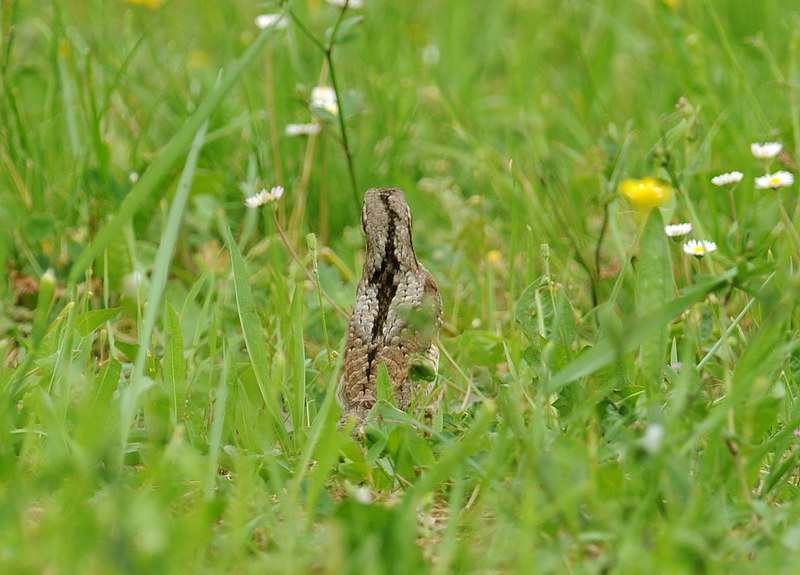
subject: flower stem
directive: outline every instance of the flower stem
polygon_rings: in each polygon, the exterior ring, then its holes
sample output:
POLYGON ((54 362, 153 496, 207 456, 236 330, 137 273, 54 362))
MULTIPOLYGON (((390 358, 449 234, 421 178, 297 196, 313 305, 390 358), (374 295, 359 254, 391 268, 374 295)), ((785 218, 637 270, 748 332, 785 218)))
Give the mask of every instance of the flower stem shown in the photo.
POLYGON ((800 257, 800 254, 798 254, 798 248, 800 248, 800 236, 784 206, 783 202, 779 200, 779 209, 784 220, 788 232, 792 238, 794 242, 795 248, 795 255, 800 257))
MULTIPOLYGON (((279 222, 275 211, 272 212, 274 222, 279 235, 282 241, 292 257, 303 270, 312 282, 316 281, 314 273, 308 270, 293 247, 286 234, 279 222)), ((343 318, 348 319, 349 315, 341 308, 323 288, 319 286, 320 293, 328 302, 335 311, 343 318)))
POLYGON ((352 151, 349 145, 347 131, 336 73, 332 55, 337 33, 349 4, 349 0, 346 0, 345 5, 340 12, 331 34, 329 44, 325 50, 325 57, 329 68, 332 87, 336 96, 338 109, 339 113, 337 114, 341 135, 341 140, 345 155, 354 201, 354 209, 358 212, 360 202, 353 160, 352 151))
POLYGON ((354 208, 357 213, 360 202, 352 152, 348 139, 346 122, 343 113, 342 103, 333 58, 333 51, 337 34, 349 5, 349 0, 347 1, 341 10, 332 30, 328 46, 324 45, 303 23, 296 15, 292 9, 288 8, 288 13, 299 29, 316 47, 322 51, 330 73, 331 84, 335 94, 339 113, 337 114, 340 133, 340 141, 344 151, 354 202, 354 208))
POLYGON ((271 43, 267 48, 266 61, 266 69, 265 73, 267 86, 266 93, 268 113, 268 125, 270 133, 272 154, 275 173, 275 180, 278 185, 285 185, 283 170, 283 165, 279 143, 280 141, 277 122, 277 116, 275 102, 275 92, 273 47, 271 43))
POLYGON ((306 237, 307 246, 311 255, 313 276, 317 291, 324 337, 329 367, 333 371, 333 356, 329 341, 327 326, 326 316, 323 305, 322 298, 323 291, 321 285, 318 269, 318 261, 317 242, 316 237, 313 233, 309 233, 306 237))
POLYGON ((736 224, 737 246, 737 251, 742 249, 741 242, 741 231, 739 225, 738 217, 734 195, 734 190, 736 186, 728 186, 728 192, 732 218, 733 223, 736 224))

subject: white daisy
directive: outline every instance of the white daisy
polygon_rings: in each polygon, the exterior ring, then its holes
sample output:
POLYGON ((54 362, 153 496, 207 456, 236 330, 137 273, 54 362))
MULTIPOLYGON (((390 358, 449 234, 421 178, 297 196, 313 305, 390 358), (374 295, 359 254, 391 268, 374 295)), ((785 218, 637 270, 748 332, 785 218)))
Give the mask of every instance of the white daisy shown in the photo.
POLYGON ((703 240, 690 240, 683 244, 683 251, 690 255, 701 257, 710 252, 716 251, 717 247, 715 242, 703 240))
POLYGON ((363 0, 350 0, 349 3, 345 0, 326 0, 330 4, 339 7, 344 7, 346 6, 350 8, 362 8, 364 4, 363 0))
POLYGON ((781 143, 775 142, 768 142, 764 143, 755 143, 751 144, 751 152, 756 158, 763 159, 771 159, 777 156, 781 151, 783 147, 781 143))
POLYGON ((267 203, 266 190, 262 190, 254 195, 246 198, 245 201, 246 206, 250 208, 257 208, 266 204, 267 203))
POLYGON ((794 181, 794 177, 792 173, 785 171, 779 171, 772 174, 767 174, 763 176, 755 178, 755 185, 757 189, 766 189, 770 188, 775 189, 781 187, 788 187, 793 185, 794 181))
POLYGON ((285 129, 285 134, 288 136, 311 135, 320 133, 321 125, 317 123, 308 123, 306 124, 288 124, 285 129))
POLYGON ((310 104, 312 108, 321 108, 333 115, 337 115, 339 111, 336 94, 333 88, 329 86, 315 86, 312 91, 310 104))
POLYGON ((737 171, 731 171, 733 172, 724 173, 716 176, 711 179, 712 184, 722 187, 739 183, 743 178, 744 173, 737 171))
POLYGON ((255 23, 258 28, 264 30, 264 29, 273 27, 276 29, 285 29, 289 23, 283 14, 276 14, 262 14, 256 17, 255 23))
POLYGON ((652 423, 646 428, 643 436, 640 441, 641 444, 645 451, 646 451, 652 455, 656 453, 660 450, 665 434, 665 426, 660 423, 652 423))
POLYGON ((275 186, 268 191, 264 189, 252 196, 245 199, 246 206, 250 208, 257 208, 276 201, 282 197, 285 189, 281 186, 275 186))
POLYGON ((689 234, 692 230, 692 223, 682 223, 678 224, 669 225, 665 226, 665 233, 670 237, 676 237, 683 236, 689 234))
POLYGON ((425 64, 429 66, 434 66, 439 63, 440 57, 440 50, 436 44, 429 44, 424 47, 422 53, 422 59, 425 64))
POLYGON ((282 197, 284 193, 284 189, 283 186, 275 186, 267 193, 268 201, 272 202, 276 201, 282 197))

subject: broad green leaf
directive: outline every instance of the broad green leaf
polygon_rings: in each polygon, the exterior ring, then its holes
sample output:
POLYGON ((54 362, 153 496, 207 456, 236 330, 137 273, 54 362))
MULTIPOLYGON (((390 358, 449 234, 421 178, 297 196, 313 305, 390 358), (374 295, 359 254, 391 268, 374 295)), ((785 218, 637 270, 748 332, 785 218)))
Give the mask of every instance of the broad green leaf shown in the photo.
POLYGON ((562 287, 558 286, 559 287, 550 289, 557 291, 555 298, 555 314, 553 324, 553 340, 568 349, 569 349, 576 340, 577 336, 577 332, 574 311, 572 304, 566 292, 562 287))
POLYGON ((396 406, 396 399, 394 394, 391 380, 385 363, 381 362, 376 379, 377 395, 377 399, 385 401, 394 406, 396 406))
POLYGON ((131 344, 117 340, 116 340, 114 344, 116 348, 126 355, 128 359, 132 361, 137 355, 140 346, 136 344, 131 344))
POLYGON ((524 290, 515 307, 515 319, 520 325, 524 334, 531 343, 538 342, 540 337, 547 337, 544 328, 545 324, 549 322, 553 312, 551 305, 543 309, 541 302, 540 291, 547 286, 549 282, 547 276, 543 276, 532 283, 524 290))
POLYGON ((82 313, 76 316, 74 322, 74 328, 80 336, 86 337, 107 322, 115 318, 120 313, 120 308, 108 308, 110 309, 93 310, 82 313))
POLYGON ((430 445, 426 439, 416 433, 412 430, 406 430, 405 441, 405 445, 411 458, 417 466, 426 467, 435 464, 436 460, 430 445))
POLYGON ((437 376, 437 366, 427 357, 423 354, 419 353, 414 353, 409 357, 408 372, 408 379, 415 382, 421 381, 430 382, 435 380, 437 376))
POLYGON ((186 361, 184 357, 184 343, 179 316, 170 303, 166 301, 165 318, 165 324, 166 346, 163 361, 163 380, 170 393, 172 406, 171 417, 173 426, 183 419, 185 409, 186 387, 186 361))
POLYGON ((616 360, 619 354, 632 350, 647 338, 660 331, 676 316, 710 292, 734 278, 736 274, 736 269, 732 269, 703 284, 694 286, 683 295, 664 304, 646 315, 629 319, 625 324, 619 334, 609 334, 588 351, 580 355, 545 384, 544 393, 553 393, 569 383, 590 374, 616 360))
MULTIPOLYGON (((673 297, 673 284, 672 267, 669 250, 668 239, 664 231, 660 210, 654 209, 650 213, 645 224, 638 262, 636 281, 636 306, 638 315, 643 316, 658 308, 673 297)), ((643 382, 650 401, 655 401, 659 396, 662 374, 666 361, 669 321, 656 327, 641 341, 640 354, 643 382)))
POLYGON ((255 305, 244 261, 237 245, 229 229, 226 230, 227 241, 231 255, 231 263, 234 280, 234 289, 239 317, 246 345, 261 396, 272 421, 272 427, 284 448, 288 449, 289 441, 282 419, 278 405, 278 399, 279 387, 273 386, 270 377, 270 370, 264 337, 263 327, 255 305))
POLYGON ((62 328, 70 323, 70 315, 74 323, 76 307, 74 302, 68 302, 48 328, 46 333, 40 344, 39 351, 40 355, 47 355, 54 352, 58 349, 62 328))
POLYGON ((563 288, 559 285, 554 283, 549 276, 543 276, 530 284, 520 297, 515 307, 515 319, 520 325, 523 332, 530 342, 538 347, 541 338, 568 346, 574 342, 576 334, 574 311, 571 303, 563 288))
POLYGON ((335 38, 331 42, 331 38, 333 35, 333 27, 327 29, 325 35, 327 41, 332 44, 341 45, 353 40, 359 37, 360 31, 357 27, 365 18, 361 15, 342 20, 337 29, 335 38))

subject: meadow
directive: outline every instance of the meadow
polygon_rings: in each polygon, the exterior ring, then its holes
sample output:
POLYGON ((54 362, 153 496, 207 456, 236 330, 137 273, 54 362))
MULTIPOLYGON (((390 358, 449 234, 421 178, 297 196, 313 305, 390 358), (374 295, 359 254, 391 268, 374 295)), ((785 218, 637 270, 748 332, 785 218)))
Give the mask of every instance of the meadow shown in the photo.
POLYGON ((0 11, 0 358, 0 573, 25 574, 531 573, 535 574, 796 573, 800 557, 800 392, 797 344, 800 242, 795 152, 800 142, 800 6, 776 0, 510 0, 489 2, 288 0, 280 2, 160 0, 2 1, 0 11), (370 187, 401 187, 413 212, 416 254, 437 279, 444 306, 439 374, 427 418, 380 401, 358 436, 335 404, 346 326, 364 256, 359 204, 370 187), (668 236, 665 225, 691 223, 689 234, 668 236), (263 189, 265 206, 248 207, 245 201, 263 189))

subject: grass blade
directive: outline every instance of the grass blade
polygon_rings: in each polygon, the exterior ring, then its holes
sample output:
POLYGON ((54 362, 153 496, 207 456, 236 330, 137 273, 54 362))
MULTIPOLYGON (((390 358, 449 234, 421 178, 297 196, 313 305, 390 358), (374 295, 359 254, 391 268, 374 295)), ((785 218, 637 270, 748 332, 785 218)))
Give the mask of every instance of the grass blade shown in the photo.
POLYGON ((731 269, 723 274, 691 289, 686 294, 671 301, 650 313, 629 322, 626 329, 621 330, 621 341, 608 337, 600 341, 590 350, 578 357, 548 381, 544 387, 544 393, 549 394, 557 391, 569 383, 590 374, 614 361, 618 353, 630 351, 651 335, 664 327, 670 321, 684 310, 721 285, 732 279, 737 273, 737 269, 731 269))
POLYGON ((184 343, 179 316, 171 304, 167 301, 165 313, 166 319, 165 324, 166 346, 163 364, 163 375, 164 383, 171 392, 170 400, 172 404, 170 412, 173 429, 183 417, 186 392, 186 361, 184 357, 184 343))
POLYGON ((209 454, 206 481, 204 492, 205 499, 209 500, 213 498, 216 481, 220 451, 228 394, 228 386, 236 383, 229 380, 235 372, 232 365, 231 355, 226 345, 223 349, 224 356, 223 371, 219 380, 214 399, 213 419, 211 425, 209 440, 209 454))
POLYGON ((123 391, 120 406, 121 411, 120 428, 121 445, 120 454, 120 463, 125 452, 129 431, 137 410, 140 396, 145 390, 147 384, 144 374, 145 364, 150 345, 151 338, 159 311, 170 265, 195 172, 200 151, 205 141, 207 124, 203 124, 196 135, 185 165, 172 205, 169 211, 167 222, 154 262, 154 269, 149 288, 144 318, 139 336, 139 348, 136 356, 129 386, 123 391))
POLYGON ((166 190, 167 186, 160 186, 161 180, 169 174, 191 143, 196 134, 249 66, 272 34, 268 30, 263 32, 221 78, 215 87, 184 125, 161 151, 110 219, 100 230, 90 244, 81 254, 73 265, 69 276, 72 283, 77 283, 94 258, 116 237, 122 227, 148 202, 154 201, 153 195, 166 190))
POLYGON ((236 301, 241 325, 248 352, 263 401, 273 424, 273 429, 284 450, 288 450, 289 444, 288 437, 277 404, 277 396, 280 388, 272 385, 270 378, 270 368, 265 346, 263 328, 258 314, 250 287, 244 261, 237 245, 229 229, 227 229, 226 234, 231 256, 231 264, 233 272, 236 301))
POLYGON ((296 434, 305 426, 304 418, 305 408, 305 354, 303 334, 303 292, 302 285, 297 285, 294 291, 290 310, 291 330, 292 372, 292 399, 290 403, 293 421, 293 426, 296 434))

